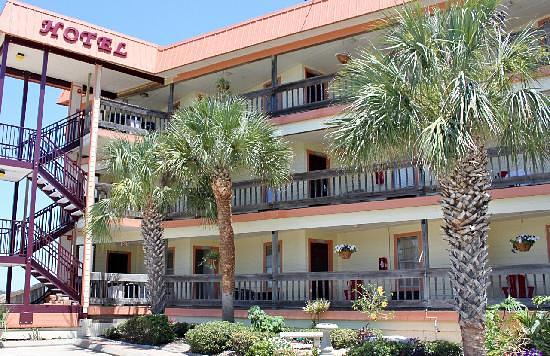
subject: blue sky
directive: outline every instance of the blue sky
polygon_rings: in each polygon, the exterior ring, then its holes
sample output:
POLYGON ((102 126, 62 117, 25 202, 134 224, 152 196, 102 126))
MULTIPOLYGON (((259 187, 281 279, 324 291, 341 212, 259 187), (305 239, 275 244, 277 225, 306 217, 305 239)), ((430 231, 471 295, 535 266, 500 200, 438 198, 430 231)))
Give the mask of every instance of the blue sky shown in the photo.
MULTIPOLYGON (((95 0, 87 2, 68 0, 26 0, 27 3, 65 15, 78 18, 128 35, 162 45, 169 44, 261 15, 303 2, 299 0, 206 0, 201 1, 177 0, 148 1, 144 0, 95 0)), ((6 78, 4 90, 4 100, 0 119, 2 123, 18 124, 20 113, 22 81, 6 78)), ((60 90, 48 88, 45 99, 44 124, 52 123, 66 116, 66 109, 55 104, 60 90)), ((13 183, 0 181, 0 218, 11 218, 11 199, 13 192, 13 183)), ((31 84, 27 109, 27 127, 35 127, 36 123, 38 95, 38 85, 31 84)), ((14 290, 22 288, 22 268, 15 268, 14 290)), ((5 289, 6 269, 0 267, 0 291, 5 289)), ((39 192, 39 207, 49 204, 48 199, 39 192)), ((0 6, 4 8, 5 0, 0 0, 0 6)))

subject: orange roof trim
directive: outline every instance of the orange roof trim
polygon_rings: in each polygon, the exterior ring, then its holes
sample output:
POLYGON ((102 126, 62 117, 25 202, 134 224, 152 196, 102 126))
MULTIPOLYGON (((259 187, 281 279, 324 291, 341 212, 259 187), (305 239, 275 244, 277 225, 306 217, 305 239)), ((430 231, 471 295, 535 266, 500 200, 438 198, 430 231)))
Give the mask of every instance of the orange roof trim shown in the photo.
MULTIPOLYGON (((290 36, 322 28, 400 5, 411 0, 312 0, 269 14, 251 19, 247 21, 167 46, 160 46, 76 19, 36 7, 14 0, 8 0, 0 16, 0 32, 24 39, 107 61, 152 74, 157 74, 186 65, 272 41, 286 39, 288 43, 299 39, 290 36), (97 33, 97 41, 104 36, 112 38, 113 52, 105 53, 100 46, 86 46, 79 42, 75 35, 77 30, 82 34, 92 31, 97 33), (70 39, 63 41, 64 33, 60 31, 58 37, 40 34, 39 30, 44 26, 42 21, 63 22, 65 31, 69 28, 76 29, 74 33, 68 33, 70 39), (116 44, 124 43, 125 56, 116 56, 116 44)), ((345 26, 358 25, 352 21, 345 26)), ((312 36, 318 36, 320 31, 316 31, 312 36)), ((323 30, 333 31, 334 27, 323 30)))

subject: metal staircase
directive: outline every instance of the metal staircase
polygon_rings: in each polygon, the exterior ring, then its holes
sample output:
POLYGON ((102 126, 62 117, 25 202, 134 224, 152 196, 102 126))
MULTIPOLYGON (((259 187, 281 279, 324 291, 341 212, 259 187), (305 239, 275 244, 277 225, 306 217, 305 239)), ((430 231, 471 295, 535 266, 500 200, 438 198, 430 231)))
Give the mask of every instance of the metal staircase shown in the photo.
MULTIPOLYGON (((70 156, 71 151, 79 147, 81 138, 88 132, 86 116, 82 111, 41 129, 40 152, 38 170, 37 189, 42 190, 54 203, 34 213, 34 228, 31 260, 31 274, 48 288, 45 295, 62 293, 78 303, 80 296, 80 278, 82 271, 82 264, 76 255, 62 246, 59 238, 70 233, 75 227, 77 220, 83 215, 85 203, 86 174, 70 156)), ((22 221, 0 219, 0 263, 12 265, 25 265, 29 238, 29 219, 22 221)), ((13 152, 10 158, 28 162, 32 161, 32 149, 36 140, 36 131, 32 134, 28 133, 30 129, 18 128, 18 140, 13 138, 16 126, 8 125, 0 125, 0 147, 7 147, 13 152)), ((39 298, 40 302, 46 298, 39 298)))

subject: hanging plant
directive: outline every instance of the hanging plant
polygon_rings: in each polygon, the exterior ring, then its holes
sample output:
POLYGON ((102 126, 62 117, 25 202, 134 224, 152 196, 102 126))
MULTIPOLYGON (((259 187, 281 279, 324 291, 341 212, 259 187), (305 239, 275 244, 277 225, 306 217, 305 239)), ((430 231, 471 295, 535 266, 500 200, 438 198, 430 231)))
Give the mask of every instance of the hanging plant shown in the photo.
POLYGON ((220 256, 219 252, 216 250, 210 250, 203 258, 201 264, 209 266, 211 269, 215 270, 217 267, 220 256))
POLYGON ((357 248, 356 245, 344 244, 339 244, 334 247, 335 254, 336 252, 341 258, 345 259, 349 259, 353 253, 357 252, 357 248))
POLYGON ((535 242, 539 240, 539 237, 532 235, 523 234, 515 237, 515 238, 510 240, 511 243, 513 248, 512 247, 512 252, 516 253, 518 251, 522 252, 526 252, 530 250, 531 248, 535 243, 535 242))

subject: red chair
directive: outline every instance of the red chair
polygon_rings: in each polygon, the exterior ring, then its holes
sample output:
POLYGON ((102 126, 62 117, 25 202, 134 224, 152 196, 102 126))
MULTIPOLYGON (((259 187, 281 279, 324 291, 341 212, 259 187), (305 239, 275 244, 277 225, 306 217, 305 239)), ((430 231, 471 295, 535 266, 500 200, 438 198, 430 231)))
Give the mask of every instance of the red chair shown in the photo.
POLYGON ((512 275, 508 275, 506 278, 509 287, 501 287, 506 297, 521 298, 532 298, 534 291, 534 287, 528 286, 527 277, 523 274, 516 274, 512 275))
POLYGON ((355 300, 356 298, 357 291, 363 286, 363 281, 361 280, 351 280, 347 282, 347 288, 348 289, 344 290, 345 298, 347 300, 355 300))

